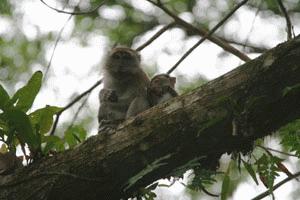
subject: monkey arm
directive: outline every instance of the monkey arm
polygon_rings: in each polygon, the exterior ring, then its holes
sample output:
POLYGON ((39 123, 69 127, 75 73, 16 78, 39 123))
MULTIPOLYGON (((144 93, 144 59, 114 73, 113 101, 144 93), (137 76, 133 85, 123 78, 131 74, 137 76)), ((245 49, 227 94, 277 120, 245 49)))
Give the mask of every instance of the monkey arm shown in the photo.
POLYGON ((136 116, 138 114, 146 110, 151 107, 148 100, 146 96, 139 96, 135 98, 133 98, 135 99, 131 102, 129 107, 127 111, 126 118, 133 117, 131 116, 136 116))
POLYGON ((168 87, 168 92, 172 95, 170 96, 174 97, 178 96, 178 94, 175 90, 174 88, 170 87, 168 87))
POLYGON ((99 100, 101 103, 104 102, 117 102, 118 100, 118 96, 115 90, 108 89, 104 89, 104 88, 100 91, 99 96, 99 100))

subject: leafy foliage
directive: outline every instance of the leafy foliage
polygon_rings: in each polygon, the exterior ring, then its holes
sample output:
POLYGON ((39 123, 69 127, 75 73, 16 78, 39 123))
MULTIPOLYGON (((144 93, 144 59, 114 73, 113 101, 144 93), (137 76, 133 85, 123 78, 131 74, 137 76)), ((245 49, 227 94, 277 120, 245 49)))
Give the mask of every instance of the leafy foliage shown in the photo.
POLYGON ((5 105, 6 105, 10 98, 8 94, 5 89, 4 89, 2 85, 0 85, 0 108, 1 110, 5 109, 5 105))
POLYGON ((211 185, 217 182, 216 177, 215 179, 216 173, 217 172, 210 170, 205 169, 198 167, 194 169, 194 176, 190 182, 188 183, 187 188, 188 188, 194 191, 201 191, 211 185))
POLYGON ((24 111, 22 112, 27 112, 28 110, 32 105, 41 87, 42 76, 42 72, 40 71, 39 71, 35 73, 25 86, 19 89, 12 98, 9 103, 10 105, 14 105, 14 108, 17 109, 24 111))
POLYGON ((34 101, 41 87, 42 79, 42 72, 36 71, 26 85, 18 90, 11 99, 10 97, 2 85, 0 85, 0 92, 1 96, 0 101, 0 138, 8 147, 10 151, 15 152, 17 145, 20 144, 24 154, 26 145, 27 145, 30 151, 32 160, 38 157, 36 156, 46 155, 52 151, 64 151, 66 143, 70 149, 80 142, 86 139, 86 132, 81 126, 75 126, 68 129, 65 134, 64 138, 60 138, 56 136, 51 136, 47 135, 51 128, 53 123, 53 116, 59 112, 61 108, 54 106, 50 106, 48 105, 43 108, 35 110, 31 113, 27 114, 28 110, 32 107, 34 101))
POLYGON ((223 180, 222 185, 221 196, 221 200, 226 200, 228 196, 229 192, 230 178, 229 174, 226 173, 223 180))
POLYGON ((11 15, 11 5, 9 1, 7 0, 1 0, 0 5, 0 11, 1 15, 11 15))
POLYGON ((46 133, 50 130, 53 123, 53 116, 61 110, 61 108, 53 106, 46 105, 46 107, 44 108, 39 109, 33 112, 29 115, 31 122, 33 126, 38 128, 41 134, 45 134, 46 133))
POLYGON ((256 174, 251 164, 248 163, 243 160, 242 161, 244 166, 247 171, 252 178, 255 182, 258 186, 258 181, 256 175, 256 174))
POLYGON ((280 129, 279 131, 282 138, 281 144, 285 147, 289 149, 288 150, 293 152, 293 150, 300 159, 300 120, 297 120, 293 122, 288 124, 280 129))
POLYGON ((265 154, 263 154, 256 162, 258 172, 261 180, 267 188, 270 188, 272 192, 272 190, 274 183, 275 178, 279 176, 278 172, 282 171, 279 169, 277 164, 282 162, 281 161, 283 160, 275 156, 269 156, 265 154))
POLYGON ((86 139, 87 134, 85 130, 80 126, 75 126, 68 128, 65 132, 64 136, 64 140, 67 145, 71 148, 78 144, 86 139))

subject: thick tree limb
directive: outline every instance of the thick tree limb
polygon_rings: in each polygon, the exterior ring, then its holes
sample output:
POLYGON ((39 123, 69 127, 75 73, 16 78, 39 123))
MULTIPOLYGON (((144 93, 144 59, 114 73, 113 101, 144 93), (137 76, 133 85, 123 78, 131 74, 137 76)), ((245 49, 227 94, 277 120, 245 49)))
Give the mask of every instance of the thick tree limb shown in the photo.
POLYGON ((247 150, 254 139, 270 134, 281 126, 295 119, 300 117, 300 92, 299 88, 300 78, 300 36, 293 40, 278 46, 257 58, 185 95, 177 97, 170 101, 152 108, 138 116, 123 123, 113 135, 103 134, 91 137, 73 150, 69 150, 49 158, 44 158, 27 167, 21 169, 10 175, 0 177, 0 199, 10 200, 29 199, 49 200, 110 199, 119 199, 130 195, 141 186, 145 186, 160 178, 169 177, 179 167, 193 159, 204 157, 208 159, 200 159, 203 167, 211 167, 209 161, 213 160, 223 153, 235 150, 247 150), (152 166, 152 170, 143 176, 128 190, 124 191, 129 179, 147 167, 152 166), (233 136, 233 124, 235 124, 235 132, 239 135, 233 136))

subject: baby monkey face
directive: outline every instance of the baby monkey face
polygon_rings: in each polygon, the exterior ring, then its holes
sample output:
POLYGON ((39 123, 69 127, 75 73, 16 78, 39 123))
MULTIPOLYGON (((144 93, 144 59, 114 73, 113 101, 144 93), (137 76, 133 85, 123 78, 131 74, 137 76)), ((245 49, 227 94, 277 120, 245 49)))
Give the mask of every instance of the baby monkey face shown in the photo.
POLYGON ((107 60, 106 64, 106 68, 109 70, 110 70, 115 73, 133 73, 137 71, 137 69, 140 65, 140 55, 135 51, 131 49, 127 48, 123 48, 119 47, 120 48, 114 48, 110 53, 107 60))
POLYGON ((160 74, 152 78, 149 89, 150 89, 151 93, 152 92, 157 96, 161 96, 169 91, 170 88, 174 89, 176 81, 176 79, 175 77, 171 77, 167 74, 160 74))

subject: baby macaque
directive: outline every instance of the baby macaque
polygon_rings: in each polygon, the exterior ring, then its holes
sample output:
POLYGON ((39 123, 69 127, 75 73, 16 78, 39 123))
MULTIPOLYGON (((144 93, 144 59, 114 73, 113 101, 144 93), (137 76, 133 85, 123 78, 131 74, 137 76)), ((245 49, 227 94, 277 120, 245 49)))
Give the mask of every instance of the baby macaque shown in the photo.
POLYGON ((128 118, 144 111, 153 106, 163 102, 178 95, 174 88, 175 87, 176 79, 175 77, 171 77, 167 74, 159 74, 152 78, 149 86, 148 86, 146 95, 141 95, 135 98, 130 105, 130 106, 127 112, 126 117, 128 118))
POLYGON ((136 97, 142 94, 146 94, 147 85, 151 82, 145 73, 140 66, 140 56, 137 51, 127 48, 123 47, 113 48, 107 57, 105 65, 103 71, 103 82, 104 86, 99 94, 100 106, 98 114, 99 127, 99 131, 105 127, 109 127, 113 128, 121 122, 126 118, 126 114, 130 104, 136 97))

